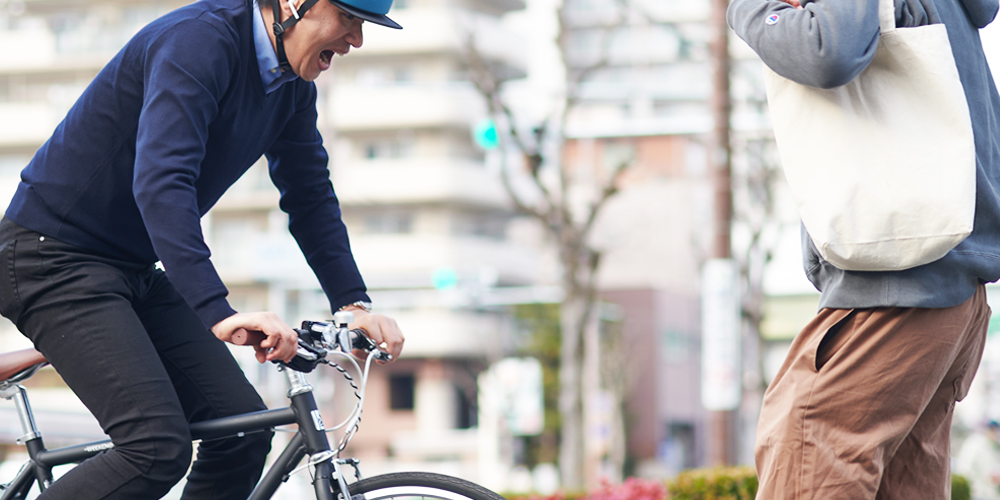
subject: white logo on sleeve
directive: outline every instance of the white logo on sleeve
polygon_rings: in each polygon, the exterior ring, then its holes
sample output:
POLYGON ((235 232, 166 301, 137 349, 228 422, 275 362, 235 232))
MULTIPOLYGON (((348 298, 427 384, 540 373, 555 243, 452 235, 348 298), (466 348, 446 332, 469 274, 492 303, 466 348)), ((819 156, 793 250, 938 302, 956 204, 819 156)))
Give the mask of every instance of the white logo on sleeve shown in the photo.
POLYGON ((765 23, 765 24, 769 25, 773 25, 777 23, 781 17, 777 14, 772 14, 766 18, 765 23))

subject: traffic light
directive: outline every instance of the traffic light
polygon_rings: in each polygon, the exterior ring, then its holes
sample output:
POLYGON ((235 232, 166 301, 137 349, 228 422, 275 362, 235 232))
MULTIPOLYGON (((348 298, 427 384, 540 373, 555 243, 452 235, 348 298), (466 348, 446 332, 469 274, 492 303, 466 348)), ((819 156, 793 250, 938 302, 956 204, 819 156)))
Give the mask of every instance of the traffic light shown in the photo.
POLYGON ((498 133, 495 122, 491 118, 487 118, 477 123, 473 130, 473 138, 478 145, 484 149, 488 150, 492 150, 499 147, 499 140, 498 133))

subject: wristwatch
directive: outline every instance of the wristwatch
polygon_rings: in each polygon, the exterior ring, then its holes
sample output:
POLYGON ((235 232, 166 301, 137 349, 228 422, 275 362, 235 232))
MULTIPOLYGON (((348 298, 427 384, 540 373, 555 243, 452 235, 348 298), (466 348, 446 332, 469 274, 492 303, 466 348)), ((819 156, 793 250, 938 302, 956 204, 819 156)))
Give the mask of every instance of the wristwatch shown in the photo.
POLYGON ((345 305, 338 309, 338 311, 342 311, 351 306, 359 307, 370 313, 372 310, 372 303, 367 301, 356 301, 352 303, 345 305))

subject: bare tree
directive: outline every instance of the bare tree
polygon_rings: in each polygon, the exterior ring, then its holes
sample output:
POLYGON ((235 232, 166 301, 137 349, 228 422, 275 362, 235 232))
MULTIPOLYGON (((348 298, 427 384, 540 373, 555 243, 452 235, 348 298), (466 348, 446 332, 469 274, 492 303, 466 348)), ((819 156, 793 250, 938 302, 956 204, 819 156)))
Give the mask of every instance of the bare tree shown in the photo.
POLYGON ((596 392, 597 387, 583 387, 588 380, 598 381, 599 377, 586 377, 584 372, 585 344, 596 347, 599 324, 595 306, 598 299, 596 279, 602 255, 590 242, 591 233, 606 202, 618 192, 621 178, 632 162, 626 161, 610 166, 605 175, 588 186, 580 186, 569 167, 559 159, 566 140, 564 129, 568 113, 578 105, 580 84, 593 72, 607 65, 608 51, 613 31, 624 23, 624 14, 601 28, 601 51, 595 62, 582 69, 574 69, 567 63, 566 44, 566 2, 562 2, 558 12, 558 39, 562 61, 568 72, 565 92, 552 115, 541 122, 525 126, 504 99, 502 87, 505 82, 503 72, 486 60, 476 48, 474 36, 469 37, 466 56, 472 79, 509 144, 502 149, 505 159, 501 174, 502 183, 518 212, 538 220, 555 243, 562 268, 561 283, 564 293, 561 308, 561 334, 559 410, 562 418, 559 459, 563 486, 569 488, 581 487, 584 475, 584 394, 596 392), (506 147, 519 154, 531 186, 530 193, 515 188, 506 147), (583 187, 592 195, 582 206, 570 192, 583 187))
MULTIPOLYGON (((776 213, 777 186, 782 176, 777 160, 776 145, 772 134, 749 131, 738 136, 734 141, 734 149, 737 153, 738 165, 734 173, 734 231, 740 234, 740 247, 734 250, 734 257, 739 264, 743 282, 742 315, 747 327, 750 339, 756 342, 758 347, 763 345, 762 328, 764 317, 764 277, 783 233, 787 229, 776 213)), ((766 116, 767 106, 762 87, 755 76, 743 74, 742 79, 756 82, 753 91, 743 104, 748 111, 760 116, 766 116)), ((763 376, 763 357, 758 354, 754 370, 757 385, 761 391, 766 388, 766 381, 763 376)))
MULTIPOLYGON (((584 101, 580 90, 597 72, 610 66, 611 45, 616 33, 636 23, 656 24, 674 32, 685 49, 682 58, 689 58, 688 48, 701 42, 686 39, 682 25, 655 20, 644 8, 643 3, 632 0, 610 0, 617 14, 604 16, 602 24, 590 26, 598 47, 584 61, 570 50, 570 0, 564 0, 559 6, 557 39, 562 65, 566 72, 565 90, 549 118, 531 123, 516 114, 504 97, 505 72, 490 62, 476 49, 474 35, 469 36, 466 54, 472 80, 483 97, 504 138, 510 142, 500 149, 504 158, 501 179, 517 211, 539 221, 556 245, 562 269, 562 286, 565 292, 561 308, 562 340, 561 344, 559 408, 562 420, 559 460, 564 487, 575 487, 582 483, 585 451, 583 407, 585 395, 595 392, 600 381, 590 370, 599 370, 592 359, 599 346, 598 332, 596 275, 601 263, 602 253, 590 241, 595 222, 609 199, 618 193, 622 176, 633 163, 628 160, 605 166, 604 174, 584 185, 560 156, 567 142, 565 127, 568 115, 584 101), (523 167, 529 189, 515 182, 514 161, 523 167), (591 196, 583 205, 569 195, 582 187, 591 196)), ((771 208, 769 185, 765 170, 753 170, 747 178, 747 198, 751 204, 761 202, 765 216, 749 215, 746 223, 752 236, 749 248, 738 256, 752 298, 744 304, 745 315, 755 331, 759 330, 761 315, 760 281, 761 271, 770 258, 765 228, 771 208)), ((621 383, 613 383, 605 378, 602 382, 621 393, 625 392, 621 383)), ((621 449, 611 455, 621 455, 621 449)))
POLYGON ((638 375, 633 366, 639 358, 633 354, 637 347, 624 335, 621 314, 616 308, 603 303, 605 311, 602 323, 603 334, 600 340, 601 357, 600 361, 601 383, 611 397, 610 433, 610 440, 607 452, 613 475, 610 481, 621 481, 625 466, 627 433, 626 428, 626 396, 633 387, 638 375), (614 313, 608 314, 609 309, 614 313))
MULTIPOLYGON (((767 386, 765 371, 765 340, 762 329, 765 316, 765 301, 764 278, 778 244, 787 228, 777 213, 778 186, 782 176, 777 159, 776 145, 769 129, 763 127, 757 130, 745 130, 735 135, 733 142, 734 159, 733 182, 734 213, 733 228, 735 234, 733 256, 739 265, 743 285, 741 304, 743 327, 743 368, 745 393, 741 424, 752 434, 756 420, 756 414, 767 386)), ((733 76, 742 84, 750 86, 748 95, 739 103, 748 115, 767 116, 767 106, 762 82, 756 72, 736 71, 733 76)), ((742 459, 752 459, 752 439, 740 439, 742 459)))

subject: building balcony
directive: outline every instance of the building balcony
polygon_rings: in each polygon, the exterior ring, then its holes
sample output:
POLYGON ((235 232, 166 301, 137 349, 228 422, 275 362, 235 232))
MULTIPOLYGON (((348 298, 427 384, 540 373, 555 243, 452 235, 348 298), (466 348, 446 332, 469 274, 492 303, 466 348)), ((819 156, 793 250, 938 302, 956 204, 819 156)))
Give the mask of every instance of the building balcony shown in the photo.
MULTIPOLYGON (((710 5, 706 2, 686 2, 678 0, 643 0, 635 3, 634 9, 641 13, 644 19, 651 23, 673 23, 706 21, 710 13, 710 5)), ((621 14, 621 9, 614 1, 598 1, 574 2, 568 5, 566 22, 569 28, 584 26, 600 26, 615 22, 621 14)))
MULTIPOLYGON (((504 27, 499 17, 479 12, 453 8, 429 7, 425 8, 411 8, 390 12, 389 16, 405 27, 402 31, 379 29, 366 30, 363 49, 352 53, 351 58, 360 58, 436 53, 443 52, 465 54, 471 40, 483 59, 502 62, 516 68, 526 68, 528 48, 525 41, 504 27)), ((516 2, 503 2, 511 5, 516 2)))
POLYGON ((539 274, 540 259, 528 248, 519 246, 507 241, 479 237, 442 234, 359 234, 351 238, 352 249, 359 267, 370 289, 430 289, 434 284, 436 274, 445 270, 454 276, 456 294, 465 295, 480 287, 489 287, 499 283, 525 284, 532 283, 539 274))
POLYGON ((0 116, 4 116, 4 120, 0 121, 0 151, 28 148, 33 150, 39 147, 47 140, 63 117, 52 104, 44 102, 0 102, 0 116))
MULTIPOLYGON (((489 358, 502 356, 503 352, 502 340, 508 328, 506 321, 499 314, 486 314, 470 310, 466 311, 446 309, 419 309, 417 310, 392 310, 387 313, 397 321, 404 333, 406 339, 404 350, 406 358, 489 358)), ((377 305, 379 311, 387 311, 377 302, 372 302, 377 305)))
POLYGON ((482 11, 494 13, 498 15, 511 12, 512 11, 525 9, 527 3, 523 0, 477 0, 467 3, 482 11))
POLYGON ((338 197, 343 205, 367 205, 390 204, 398 205, 438 203, 469 205, 495 209, 501 209, 509 206, 509 199, 500 182, 497 174, 481 164, 470 160, 421 158, 414 159, 359 160, 350 163, 341 168, 334 168, 332 178, 338 197))
POLYGON ((459 127, 471 129, 472 124, 486 116, 486 106, 484 100, 470 83, 443 83, 432 85, 405 84, 401 85, 384 85, 364 87, 355 85, 339 85, 332 91, 325 110, 332 126, 340 133, 434 127, 459 127))
MULTIPOLYGON (((351 234, 352 252, 370 290, 408 290, 387 298, 401 307, 424 305, 465 307, 474 303, 472 296, 489 293, 489 289, 498 283, 519 285, 532 283, 540 273, 540 259, 530 249, 505 241, 481 237, 444 234, 365 234, 351 234), (455 282, 455 288, 442 295, 428 297, 409 290, 431 290, 440 272, 447 272, 455 282)), ((285 231, 257 232, 249 230, 240 232, 216 230, 209 239, 213 254, 212 260, 224 281, 235 283, 264 282, 283 282, 289 286, 311 288, 316 286, 316 280, 293 238, 285 231)))
MULTIPOLYGON (((332 181, 340 203, 343 207, 388 205, 399 206, 437 204, 460 205, 493 211, 507 209, 510 205, 508 196, 501 184, 497 173, 477 161, 456 159, 420 159, 395 159, 340 161, 332 162, 332 181)), ((266 168, 262 162, 253 167, 223 196, 211 211, 217 212, 271 211, 278 206, 279 194, 268 178, 266 168)))

